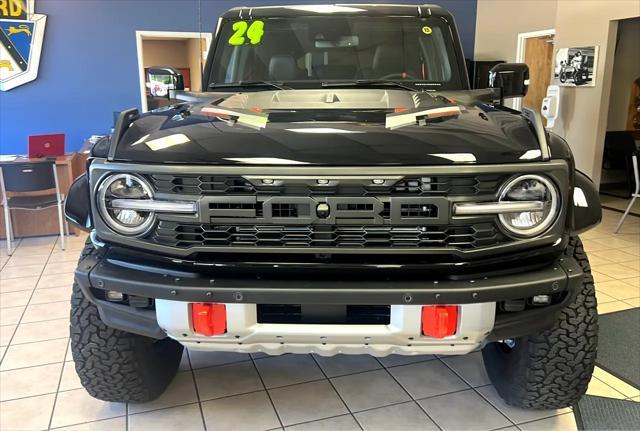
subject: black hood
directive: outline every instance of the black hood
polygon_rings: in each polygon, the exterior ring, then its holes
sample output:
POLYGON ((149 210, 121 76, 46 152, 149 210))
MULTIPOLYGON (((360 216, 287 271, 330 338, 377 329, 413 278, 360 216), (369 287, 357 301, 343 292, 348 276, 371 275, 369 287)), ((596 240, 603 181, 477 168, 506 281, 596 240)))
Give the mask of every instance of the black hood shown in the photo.
POLYGON ((355 166, 362 165, 438 165, 460 163, 483 164, 525 162, 540 159, 540 147, 530 123, 520 115, 497 109, 490 104, 474 101, 463 104, 459 101, 468 97, 462 91, 457 99, 455 94, 448 94, 449 99, 399 90, 388 91, 384 90, 292 90, 237 94, 215 95, 205 103, 182 104, 144 114, 129 127, 119 141, 114 160, 148 163, 226 164, 355 166), (445 106, 459 106, 461 113, 420 124, 415 123, 394 129, 385 128, 385 117, 396 110, 417 110, 442 105, 444 100, 445 106), (250 124, 226 121, 224 117, 204 113, 201 109, 216 107, 268 115, 269 120, 265 128, 256 128, 250 124))

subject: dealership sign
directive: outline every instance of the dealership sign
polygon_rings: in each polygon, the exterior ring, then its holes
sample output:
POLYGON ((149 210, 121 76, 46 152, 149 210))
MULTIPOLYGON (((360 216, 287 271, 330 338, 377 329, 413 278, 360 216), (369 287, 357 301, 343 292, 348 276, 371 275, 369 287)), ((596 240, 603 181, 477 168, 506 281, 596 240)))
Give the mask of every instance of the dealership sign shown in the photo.
POLYGON ((34 0, 0 0, 0 90, 6 91, 36 79, 38 70, 47 16, 34 13, 34 0))

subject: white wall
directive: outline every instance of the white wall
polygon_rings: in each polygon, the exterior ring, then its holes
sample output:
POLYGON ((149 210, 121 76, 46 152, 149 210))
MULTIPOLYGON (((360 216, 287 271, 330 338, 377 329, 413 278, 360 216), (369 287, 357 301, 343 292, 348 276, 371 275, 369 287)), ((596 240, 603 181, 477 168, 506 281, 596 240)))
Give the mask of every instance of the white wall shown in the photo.
MULTIPOLYGON (((561 87, 561 112, 553 131, 567 140, 572 148, 577 167, 599 184, 612 80, 614 54, 617 30, 617 20, 640 17, 640 0, 541 0, 537 1, 519 0, 478 0, 477 31, 475 46, 475 60, 501 59, 512 62, 516 58, 517 34, 532 31, 555 28, 555 48, 599 45, 599 55, 595 87, 583 88, 561 87)), ((636 57, 640 43, 636 42, 636 57)))
POLYGON ((620 21, 618 28, 618 41, 615 51, 610 101, 607 126, 607 130, 625 130, 627 125, 627 121, 631 90, 633 84, 636 79, 640 78, 640 18, 620 21))
POLYGON ((479 61, 502 60, 513 63, 516 59, 517 39, 517 34, 554 28, 557 5, 557 0, 478 0, 476 24, 476 33, 474 59, 479 61))
POLYGON ((575 158, 577 168, 592 178, 597 185, 600 181, 603 150, 608 116, 617 29, 617 20, 631 18, 640 16, 640 0, 622 0, 590 1, 558 1, 556 18, 556 48, 598 45, 599 49, 595 87, 583 88, 561 87, 561 112, 553 131, 566 139, 571 147, 575 158))

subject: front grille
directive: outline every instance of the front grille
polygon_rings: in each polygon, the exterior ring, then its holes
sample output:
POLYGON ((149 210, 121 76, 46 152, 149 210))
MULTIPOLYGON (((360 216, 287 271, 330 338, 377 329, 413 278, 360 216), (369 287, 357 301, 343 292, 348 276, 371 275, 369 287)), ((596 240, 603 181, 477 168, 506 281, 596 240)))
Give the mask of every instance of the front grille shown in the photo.
POLYGON ((197 221, 162 214, 155 229, 144 239, 148 242, 186 250, 197 248, 201 250, 233 248, 253 249, 257 252, 267 252, 272 249, 309 249, 307 253, 330 253, 331 249, 377 249, 406 249, 407 253, 422 249, 448 249, 469 250, 497 245, 510 241, 498 228, 491 217, 473 217, 457 220, 450 215, 453 202, 466 200, 481 201, 494 201, 501 186, 510 174, 465 174, 388 176, 362 175, 355 172, 351 175, 319 177, 306 175, 222 175, 154 174, 147 176, 158 194, 199 196, 197 221))
POLYGON ((271 247, 279 248, 302 247, 337 248, 341 247, 364 248, 433 248, 454 247, 462 249, 470 249, 495 245, 504 239, 491 223, 454 226, 441 226, 427 225, 423 226, 315 225, 290 226, 284 225, 231 225, 189 224, 166 221, 161 221, 150 239, 155 243, 178 248, 201 247, 271 247))
POLYGON ((448 175, 407 177, 395 182, 381 186, 372 184, 371 181, 360 183, 351 183, 347 182, 329 185, 273 182, 273 185, 254 184, 241 176, 185 175, 158 175, 149 176, 157 192, 194 195, 284 195, 311 196, 315 195, 384 196, 441 196, 445 195, 454 196, 493 194, 497 193, 499 187, 506 177, 500 174, 456 175, 448 175))

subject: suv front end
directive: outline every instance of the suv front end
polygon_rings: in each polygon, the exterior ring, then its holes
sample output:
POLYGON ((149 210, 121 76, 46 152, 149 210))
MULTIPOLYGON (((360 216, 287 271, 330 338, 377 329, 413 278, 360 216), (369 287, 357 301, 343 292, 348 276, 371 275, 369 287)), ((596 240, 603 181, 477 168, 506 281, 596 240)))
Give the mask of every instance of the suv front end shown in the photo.
POLYGON ((596 189, 587 177, 576 171, 567 143, 544 130, 538 119, 501 106, 494 91, 469 91, 453 17, 437 7, 361 6, 340 8, 337 16, 298 7, 235 9, 223 16, 207 66, 208 92, 182 95, 184 102, 141 115, 135 109, 122 112, 112 135, 94 146, 86 175, 74 183, 65 208, 68 220, 92 233, 76 270, 72 314, 72 349, 82 383, 92 395, 105 400, 145 401, 158 396, 175 375, 182 349, 252 353, 370 354, 374 355, 465 354, 482 348, 486 367, 499 393, 511 404, 533 408, 567 406, 585 391, 595 355, 595 300, 589 267, 577 234, 599 223, 601 212, 596 189), (104 347, 86 337, 93 332, 104 335, 104 346, 118 346, 122 363, 117 364, 129 386, 114 388, 108 375, 89 368, 95 358, 106 358, 104 347), (400 28, 405 40, 398 48, 413 56, 412 37, 421 53, 396 74, 374 75, 398 66, 388 60, 397 54, 375 41, 400 28), (571 373, 553 367, 550 341, 573 354, 571 373), (233 77, 262 70, 270 78, 286 76, 287 82, 264 79, 245 81, 233 77), (544 379, 519 380, 535 362, 546 369, 544 379), (371 61, 371 70, 347 63, 352 49, 371 61), (555 337, 569 325, 581 352, 555 337), (554 397, 543 396, 543 392, 567 379, 577 380, 554 397), (332 79, 353 65, 366 80, 332 79), (339 34, 322 31, 323 19, 332 21, 339 34), (280 53, 282 45, 296 35, 289 54, 280 53), (245 27, 253 36, 241 43, 238 30, 245 27), (408 64, 418 58, 417 72, 408 64), (157 370, 152 377, 142 366, 157 370))

